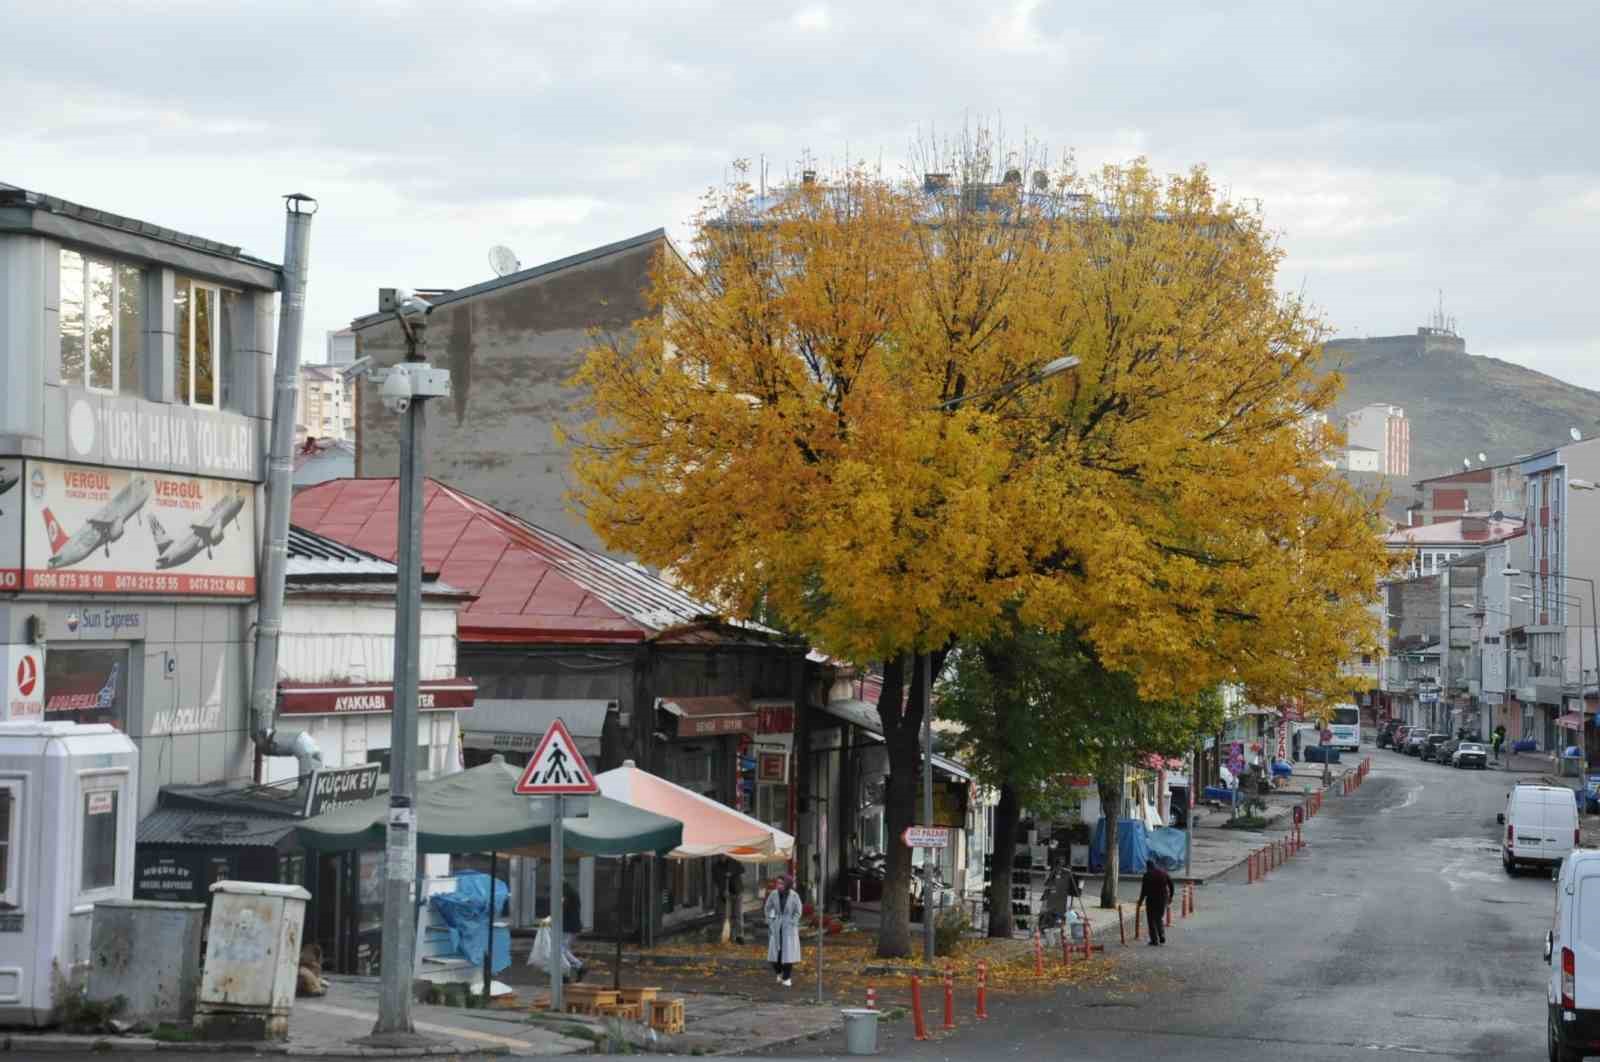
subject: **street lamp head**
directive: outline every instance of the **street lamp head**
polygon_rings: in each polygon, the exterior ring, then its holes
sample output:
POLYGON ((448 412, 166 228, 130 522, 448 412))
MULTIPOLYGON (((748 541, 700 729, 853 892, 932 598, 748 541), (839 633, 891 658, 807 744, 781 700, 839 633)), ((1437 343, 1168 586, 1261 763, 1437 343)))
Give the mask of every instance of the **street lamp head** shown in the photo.
POLYGON ((1597 488, 1594 482, 1578 478, 1569 478, 1567 482, 1569 487, 1574 490, 1587 491, 1596 490, 1597 488))
POLYGON ((1081 358, 1069 355, 1056 358, 1047 363, 1038 370, 1036 378, 1042 380, 1069 370, 1081 364, 1081 358))
POLYGON ((1501 574, 1506 577, 1516 577, 1521 576, 1525 573, 1519 569, 1508 565, 1508 566, 1504 568, 1501 574))

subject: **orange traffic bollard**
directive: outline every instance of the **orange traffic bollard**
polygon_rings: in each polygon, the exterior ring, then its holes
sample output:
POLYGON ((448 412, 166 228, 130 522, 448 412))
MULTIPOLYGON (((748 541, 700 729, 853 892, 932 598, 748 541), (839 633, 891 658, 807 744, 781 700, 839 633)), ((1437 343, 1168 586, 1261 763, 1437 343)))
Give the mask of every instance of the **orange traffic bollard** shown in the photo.
POLYGON ((986 1009, 986 996, 987 964, 986 960, 980 960, 978 964, 977 980, 976 1017, 980 1020, 986 1020, 989 1016, 986 1009))
POLYGON ((1139 939, 1140 929, 1142 922, 1142 896, 1136 902, 1136 907, 1134 917, 1134 937, 1136 941, 1139 939))
POLYGON ((877 996, 875 987, 868 986, 866 990, 866 1009, 874 1011, 878 1010, 877 1003, 877 996))
POLYGON ((948 1031, 956 1029, 954 1014, 953 976, 953 968, 947 964, 944 977, 944 1021, 941 1029, 948 1031))
POLYGON ((1170 928, 1173 924, 1173 917, 1170 903, 1167 907, 1165 918, 1165 925, 1170 928))
POLYGON ((911 976, 911 985, 912 1007, 914 1023, 914 1039, 919 1041, 928 1040, 925 1022, 920 986, 920 979, 915 976, 911 976))

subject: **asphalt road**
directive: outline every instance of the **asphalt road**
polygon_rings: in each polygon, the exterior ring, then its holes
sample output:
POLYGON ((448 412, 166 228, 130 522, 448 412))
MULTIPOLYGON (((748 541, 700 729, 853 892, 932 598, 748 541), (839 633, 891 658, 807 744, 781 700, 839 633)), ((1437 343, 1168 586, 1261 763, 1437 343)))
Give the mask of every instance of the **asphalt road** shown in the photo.
MULTIPOLYGON (((1373 750, 1369 780, 1351 797, 1332 795, 1305 831, 1306 850, 1262 884, 1246 884, 1241 875, 1204 887, 1199 915, 1171 930, 1167 948, 1136 947, 1116 954, 1138 991, 1097 990, 1008 1002, 986 1024, 966 1026, 950 1038, 921 1044, 906 1040, 900 1024, 884 1045, 886 1058, 966 1060, 1057 1058, 1093 1060, 1364 1060, 1426 1056, 1531 1060, 1545 1058, 1542 940, 1553 910, 1553 885, 1547 876, 1506 877, 1499 862, 1496 819, 1513 776, 1495 771, 1461 771, 1373 750)), ((833 1046, 819 1042, 784 1054, 815 1057, 843 1049, 840 1037, 833 1046)))

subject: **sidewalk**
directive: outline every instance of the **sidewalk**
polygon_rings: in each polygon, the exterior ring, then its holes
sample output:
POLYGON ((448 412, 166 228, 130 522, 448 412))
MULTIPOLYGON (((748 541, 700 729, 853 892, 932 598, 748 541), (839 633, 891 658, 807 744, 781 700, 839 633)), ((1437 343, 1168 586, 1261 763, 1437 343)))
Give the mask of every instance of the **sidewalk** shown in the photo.
POLYGON ((359 1042, 370 1034, 378 1013, 378 981, 374 978, 330 977, 327 996, 296 999, 291 1012, 288 1041, 279 1043, 186 1041, 173 1043, 146 1036, 43 1034, 0 1034, 0 1050, 25 1053, 102 1052, 254 1053, 303 1057, 354 1058, 464 1057, 494 1055, 547 1056, 592 1053, 597 1046, 594 1034, 575 1022, 556 1030, 546 1025, 528 1023, 524 1010, 472 1010, 416 1004, 412 1009, 416 1031, 433 1042, 426 1046, 397 1048, 376 1047, 359 1042))

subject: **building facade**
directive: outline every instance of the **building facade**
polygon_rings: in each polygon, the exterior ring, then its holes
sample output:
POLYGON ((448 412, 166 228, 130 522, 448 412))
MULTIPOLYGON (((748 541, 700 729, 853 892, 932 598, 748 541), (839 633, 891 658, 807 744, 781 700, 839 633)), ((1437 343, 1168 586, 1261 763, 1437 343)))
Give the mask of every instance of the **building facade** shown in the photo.
MULTIPOLYGON (((650 269, 660 254, 675 254, 663 230, 657 230, 455 291, 427 295, 435 307, 427 320, 427 354, 434 363, 451 371, 452 397, 431 405, 424 444, 431 474, 492 506, 592 549, 604 548, 587 524, 570 511, 565 498, 574 485, 568 473, 568 448, 557 441, 558 432, 574 433, 587 418, 582 393, 570 384, 596 334, 625 337, 635 323, 650 311, 646 297, 650 269)), ((398 467, 398 420, 383 407, 376 388, 362 384, 356 393, 357 476, 394 476, 398 467)), ((360 354, 386 365, 405 358, 407 345, 393 314, 371 314, 352 322, 360 354)))
POLYGON ((355 429, 354 418, 354 383, 344 378, 337 365, 304 364, 300 367, 295 424, 295 440, 298 446, 308 439, 343 441, 353 439, 355 429))
POLYGON ((110 722, 131 736, 140 750, 140 812, 150 811, 162 784, 251 776, 253 765, 246 707, 247 647, 258 572, 256 519, 272 393, 270 385, 279 267, 227 245, 5 185, 0 188, 0 516, 0 718, 110 722))
POLYGON ((1347 442, 1352 453, 1361 449, 1376 451, 1376 471, 1385 475, 1406 476, 1410 474, 1410 443, 1409 424, 1402 408, 1384 403, 1372 403, 1346 415, 1347 442))
POLYGON ((1412 526, 1445 522, 1468 516, 1491 516, 1496 513, 1516 515, 1524 512, 1525 484, 1520 461, 1498 465, 1480 467, 1418 481, 1414 486, 1414 500, 1409 509, 1409 522, 1412 526))

